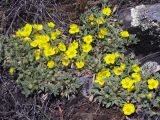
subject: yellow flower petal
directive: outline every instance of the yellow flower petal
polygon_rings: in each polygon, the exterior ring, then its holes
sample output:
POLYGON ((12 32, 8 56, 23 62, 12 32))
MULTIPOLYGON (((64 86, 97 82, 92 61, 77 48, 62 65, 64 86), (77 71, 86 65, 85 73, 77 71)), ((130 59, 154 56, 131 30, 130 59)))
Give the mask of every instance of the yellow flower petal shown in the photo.
POLYGON ((49 62, 48 60, 47 67, 51 69, 55 66, 55 62, 52 60, 50 60, 49 62))
POLYGON ((128 31, 121 31, 120 34, 121 37, 125 38, 129 37, 129 35, 128 31))
POLYGON ((84 67, 84 62, 83 61, 80 61, 76 62, 76 67, 79 68, 79 69, 84 67))
POLYGON ((126 103, 124 104, 122 109, 124 114, 126 115, 130 115, 134 113, 135 112, 135 108, 134 104, 128 103, 126 103))
POLYGON ((102 9, 102 13, 107 16, 110 16, 112 11, 111 10, 109 7, 106 7, 102 9))

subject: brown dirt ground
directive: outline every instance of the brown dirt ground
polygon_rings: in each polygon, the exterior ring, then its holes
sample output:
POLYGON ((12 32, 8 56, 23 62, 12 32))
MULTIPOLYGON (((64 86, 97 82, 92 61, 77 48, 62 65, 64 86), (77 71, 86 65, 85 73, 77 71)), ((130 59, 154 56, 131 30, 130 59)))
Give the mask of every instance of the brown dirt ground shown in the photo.
POLYGON ((76 97, 71 97, 69 101, 65 98, 56 97, 56 98, 51 95, 45 94, 35 94, 27 98, 23 95, 20 93, 20 89, 16 86, 13 80, 6 79, 5 81, 4 78, 1 82, 0 87, 0 120, 124 120, 124 116, 118 108, 113 108, 107 109, 102 107, 96 103, 91 102, 86 98, 80 95, 76 97))

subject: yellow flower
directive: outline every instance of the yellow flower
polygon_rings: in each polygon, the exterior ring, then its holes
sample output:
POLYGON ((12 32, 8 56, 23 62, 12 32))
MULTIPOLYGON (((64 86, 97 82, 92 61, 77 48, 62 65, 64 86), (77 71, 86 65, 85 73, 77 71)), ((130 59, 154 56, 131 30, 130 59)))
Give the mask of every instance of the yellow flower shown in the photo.
POLYGON ((21 37, 22 35, 20 34, 22 34, 21 30, 17 30, 19 31, 16 31, 16 37, 21 37))
POLYGON ((100 33, 104 35, 107 35, 108 34, 108 30, 105 28, 100 28, 100 33))
POLYGON ((95 22, 90 22, 90 23, 92 26, 95 25, 95 22))
POLYGON ((65 58, 62 59, 62 63, 64 66, 68 66, 70 64, 70 60, 69 59, 65 57, 65 58))
POLYGON ((132 64, 132 70, 135 72, 140 72, 140 66, 139 68, 138 64, 134 64, 133 66, 132 64))
POLYGON ((93 21, 94 19, 94 15, 92 14, 88 17, 89 21, 93 21))
POLYGON ((107 54, 104 58, 104 59, 107 65, 108 64, 114 64, 116 59, 116 55, 114 54, 107 54))
POLYGON ((25 24, 24 28, 23 26, 23 31, 30 31, 32 29, 32 25, 27 23, 28 24, 25 24))
POLYGON ((48 27, 53 28, 55 27, 55 23, 51 22, 49 22, 47 23, 48 27))
POLYGON ((124 89, 127 89, 132 87, 134 82, 133 83, 133 79, 132 81, 129 77, 125 77, 125 78, 121 80, 121 84, 124 89))
POLYGON ((47 49, 51 47, 50 43, 39 43, 38 46, 41 50, 41 48, 46 49, 47 49))
POLYGON ((128 31, 121 31, 120 34, 120 36, 125 38, 129 37, 129 35, 128 31))
POLYGON ((58 38, 61 33, 61 31, 57 30, 54 32, 49 33, 51 34, 51 39, 53 40, 57 39, 57 36, 58 38))
POLYGON ((56 32, 56 33, 58 37, 61 33, 61 31, 59 30, 54 31, 56 32))
POLYGON ((60 42, 58 45, 58 49, 61 51, 66 51, 66 47, 64 43, 60 42))
POLYGON ((122 67, 114 67, 113 72, 118 76, 122 74, 123 73, 123 69, 120 68, 122 67))
POLYGON ((79 28, 77 24, 71 24, 70 27, 69 32, 70 34, 74 34, 79 32, 79 28))
POLYGON ((37 40, 33 40, 35 41, 30 42, 30 46, 35 47, 39 46, 38 45, 38 41, 37 40))
POLYGON ((22 37, 27 37, 31 34, 32 30, 32 25, 27 23, 24 27, 22 31, 26 34, 22 37))
POLYGON ((102 86, 104 86, 105 82, 103 79, 102 79, 99 78, 95 80, 95 82, 102 86))
POLYGON ((111 73, 110 73, 109 69, 104 69, 102 70, 98 73, 96 78, 99 78, 104 79, 110 77, 111 73))
POLYGON ((54 47, 53 49, 55 50, 55 54, 58 54, 60 52, 58 47, 54 47))
POLYGON ((71 59, 75 57, 76 57, 77 53, 78 52, 74 49, 68 49, 65 53, 67 57, 71 59))
POLYGON ((36 60, 39 60, 40 58, 40 49, 39 49, 35 51, 34 54, 36 60))
POLYGON ((147 83, 148 81, 148 87, 150 90, 155 89, 157 89, 159 84, 159 81, 154 79, 148 79, 147 83))
POLYGON ((75 39, 71 44, 69 48, 70 50, 70 48, 73 49, 77 49, 78 47, 78 43, 75 39))
POLYGON ((32 26, 33 28, 34 29, 37 31, 43 30, 43 25, 39 24, 35 24, 32 26))
POLYGON ((84 67, 84 62, 83 61, 80 61, 76 62, 76 67, 80 69, 80 68, 84 67))
POLYGON ((105 28, 100 28, 99 32, 98 33, 98 38, 102 38, 101 39, 105 37, 108 33, 108 30, 105 28))
POLYGON ((16 70, 12 67, 10 67, 9 72, 12 76, 13 75, 15 71, 16 70))
POLYGON ((101 34, 103 33, 98 32, 98 38, 102 39, 105 38, 105 35, 101 34))
POLYGON ((93 37, 91 35, 87 35, 83 37, 83 41, 88 44, 89 44, 93 41, 93 37))
POLYGON ((39 46, 37 47, 42 48, 43 48, 43 47, 50 39, 48 35, 41 35, 37 34, 39 35, 35 35, 35 39, 34 40, 30 42, 30 46, 35 47, 39 46))
POLYGON ((104 22, 105 22, 103 17, 98 18, 96 19, 96 23, 100 25, 100 24, 104 24, 104 22))
POLYGON ((77 53, 77 50, 76 50, 78 47, 78 42, 74 40, 71 44, 68 49, 65 53, 65 54, 67 57, 72 59, 72 58, 76 57, 77 53))
POLYGON ((134 85, 127 89, 128 92, 131 92, 137 89, 135 87, 134 85))
POLYGON ((28 24, 26 24, 22 29, 17 31, 16 33, 16 37, 29 37, 32 31, 32 25, 28 24))
POLYGON ((141 77, 140 73, 132 73, 131 75, 134 81, 134 82, 138 82, 141 81, 141 77))
POLYGON ((124 104, 122 109, 124 114, 126 115, 130 115, 134 113, 135 112, 135 108, 134 104, 128 103, 126 103, 124 104))
POLYGON ((112 12, 110 8, 108 7, 102 9, 102 13, 107 16, 110 16, 111 12, 112 12))
POLYGON ((51 56, 56 54, 55 49, 54 49, 50 47, 45 49, 44 50, 44 56, 47 57, 51 56))
POLYGON ((55 62, 52 60, 50 60, 50 62, 49 60, 47 64, 48 68, 52 69, 55 65, 55 62))
POLYGON ((42 44, 49 42, 50 38, 48 35, 37 35, 35 38, 35 40, 39 41, 38 42, 38 46, 40 46, 42 44))
POLYGON ((92 50, 92 46, 89 44, 82 44, 82 51, 85 53, 87 53, 91 51, 92 50))
POLYGON ((94 15, 92 13, 88 18, 89 21, 93 21, 94 19, 94 15))
POLYGON ((123 71, 126 67, 126 64, 121 64, 120 67, 123 71))
POLYGON ((153 97, 152 93, 148 93, 147 96, 147 98, 151 99, 153 97))
POLYGON ((21 33, 21 37, 29 37, 31 33, 30 31, 22 31, 21 33))
POLYGON ((58 35, 57 34, 56 32, 52 32, 50 33, 51 35, 51 39, 54 40, 56 39, 58 35))

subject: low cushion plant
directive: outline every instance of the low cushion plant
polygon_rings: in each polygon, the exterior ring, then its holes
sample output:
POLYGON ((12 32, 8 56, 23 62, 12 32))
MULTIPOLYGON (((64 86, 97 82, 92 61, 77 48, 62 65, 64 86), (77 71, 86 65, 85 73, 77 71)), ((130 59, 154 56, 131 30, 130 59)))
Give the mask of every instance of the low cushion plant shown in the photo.
POLYGON ((141 72, 141 69, 137 60, 130 55, 125 56, 126 47, 133 44, 137 44, 138 40, 126 30, 122 30, 119 23, 114 21, 111 17, 112 11, 109 7, 103 4, 102 9, 96 8, 91 9, 81 16, 81 23, 80 25, 73 23, 68 26, 68 31, 62 28, 58 29, 53 21, 46 24, 26 24, 20 29, 16 31, 15 35, 7 39, 3 42, 4 54, 5 55, 3 64, 4 68, 8 69, 9 73, 17 77, 16 83, 21 86, 23 93, 27 96, 37 91, 51 93, 55 95, 68 96, 77 92, 81 85, 79 77, 87 75, 91 76, 93 85, 89 93, 94 96, 94 100, 107 107, 115 106, 121 107, 125 115, 130 115, 139 110, 143 110, 147 111, 154 107, 158 108, 160 105, 160 98, 159 85, 160 79, 159 72, 145 77, 141 72))

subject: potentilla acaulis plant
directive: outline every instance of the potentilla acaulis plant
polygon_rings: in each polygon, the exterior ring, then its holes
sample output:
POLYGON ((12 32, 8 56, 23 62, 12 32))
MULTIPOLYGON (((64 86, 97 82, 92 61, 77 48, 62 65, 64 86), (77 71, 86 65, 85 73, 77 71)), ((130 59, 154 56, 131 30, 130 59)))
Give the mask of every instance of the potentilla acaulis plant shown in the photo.
POLYGON ((68 96, 75 93, 81 85, 79 77, 89 74, 93 79, 93 86, 90 91, 90 94, 94 96, 94 99, 106 107, 110 107, 115 105, 122 108, 123 113, 128 116, 136 112, 136 110, 150 109, 152 107, 159 107, 160 93, 158 89, 159 85, 159 74, 157 73, 146 77, 142 75, 140 67, 136 59, 124 55, 127 46, 138 43, 138 40, 126 30, 122 30, 119 25, 119 23, 112 22, 110 18, 112 11, 109 7, 103 5, 102 9, 93 9, 86 12, 81 18, 82 23, 80 25, 73 23, 68 26, 68 33, 62 29, 58 29, 53 21, 46 24, 25 24, 24 27, 16 31, 15 36, 5 41, 4 48, 5 57, 4 60, 4 67, 8 68, 9 73, 17 77, 16 83, 21 86, 23 93, 27 96, 36 91, 48 92, 57 95, 68 96))

